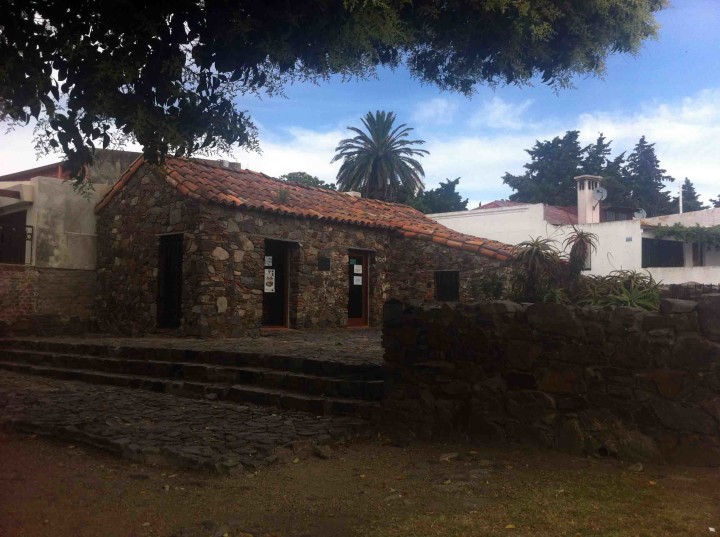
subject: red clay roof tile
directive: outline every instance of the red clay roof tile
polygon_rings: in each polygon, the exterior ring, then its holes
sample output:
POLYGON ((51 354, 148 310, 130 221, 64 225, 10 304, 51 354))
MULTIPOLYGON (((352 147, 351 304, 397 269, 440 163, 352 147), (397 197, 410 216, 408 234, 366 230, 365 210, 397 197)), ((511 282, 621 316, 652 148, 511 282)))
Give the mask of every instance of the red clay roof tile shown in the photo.
MULTIPOLYGON (((278 180, 257 172, 224 168, 210 163, 178 158, 167 157, 163 165, 157 167, 167 182, 182 194, 200 200, 296 217, 318 219, 396 231, 408 238, 431 241, 458 249, 481 253, 486 256, 501 260, 508 259, 513 247, 502 243, 457 232, 449 229, 409 206, 350 196, 345 193, 278 180)), ((126 171, 118 182, 96 206, 96 212, 101 211, 127 183, 143 163, 141 157, 126 171)))

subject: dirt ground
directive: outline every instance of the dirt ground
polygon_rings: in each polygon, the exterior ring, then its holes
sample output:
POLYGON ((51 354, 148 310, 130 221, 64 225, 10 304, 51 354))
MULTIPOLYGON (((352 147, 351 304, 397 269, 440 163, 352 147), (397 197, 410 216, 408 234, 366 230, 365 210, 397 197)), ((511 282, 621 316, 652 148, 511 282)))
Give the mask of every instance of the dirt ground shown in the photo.
POLYGON ((259 537, 432 536, 559 535, 646 536, 712 535, 720 531, 720 469, 647 466, 641 471, 616 461, 579 458, 549 452, 493 450, 471 445, 417 445, 397 447, 380 438, 334 447, 326 460, 305 452, 253 474, 213 475, 176 469, 139 466, 82 446, 13 433, 0 433, 0 535, 4 537, 63 536, 198 536, 259 537))

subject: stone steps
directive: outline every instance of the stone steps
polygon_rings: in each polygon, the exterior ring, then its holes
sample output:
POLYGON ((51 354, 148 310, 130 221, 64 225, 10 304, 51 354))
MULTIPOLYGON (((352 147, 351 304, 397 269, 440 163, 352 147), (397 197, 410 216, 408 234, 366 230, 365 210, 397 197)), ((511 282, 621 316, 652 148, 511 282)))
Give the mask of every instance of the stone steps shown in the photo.
POLYGON ((180 396, 200 397, 273 406, 318 414, 347 414, 368 418, 373 417, 379 410, 384 386, 382 366, 375 364, 353 364, 266 353, 259 353, 123 346, 43 340, 0 340, 0 369, 64 379, 143 389, 180 396))
POLYGON ((213 399, 278 407, 283 409, 303 411, 318 415, 335 414, 347 414, 369 419, 375 416, 380 409, 379 402, 358 399, 308 395, 293 391, 252 386, 180 380, 134 375, 125 375, 89 370, 41 366, 18 362, 0 361, 0 368, 20 373, 44 376, 65 380, 72 380, 130 388, 142 389, 184 397, 213 399))
POLYGON ((355 377, 364 380, 383 380, 383 368, 376 364, 350 364, 341 362, 267 353, 240 352, 209 350, 180 349, 153 347, 121 346, 102 344, 80 343, 71 343, 59 341, 14 339, 0 339, 0 357, 5 349, 38 351, 60 354, 70 354, 100 357, 110 357, 134 360, 166 361, 225 366, 255 366, 313 375, 355 377))
POLYGON ((298 391, 312 395, 322 395, 334 397, 347 397, 378 401, 382 396, 383 380, 358 380, 350 378, 323 376, 252 366, 222 366, 198 363, 127 359, 56 353, 45 351, 6 349, 0 350, 0 355, 4 361, 64 369, 89 370, 117 374, 225 384, 248 384, 294 391, 298 391))

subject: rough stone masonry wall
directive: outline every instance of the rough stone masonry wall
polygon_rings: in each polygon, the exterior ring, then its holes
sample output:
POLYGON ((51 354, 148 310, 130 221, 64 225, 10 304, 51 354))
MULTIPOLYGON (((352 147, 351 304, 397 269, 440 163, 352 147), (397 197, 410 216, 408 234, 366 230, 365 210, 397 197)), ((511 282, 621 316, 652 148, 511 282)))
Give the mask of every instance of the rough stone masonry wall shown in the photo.
POLYGON ((545 303, 526 306, 504 301, 441 307, 413 307, 394 300, 385 305, 383 340, 391 380, 384 402, 386 419, 395 426, 404 426, 425 437, 464 436, 534 444, 566 451, 642 460, 663 460, 702 465, 720 465, 720 294, 704 296, 699 302, 663 300, 661 313, 622 307, 584 308, 545 303))
POLYGON ((85 331, 91 326, 93 305, 96 289, 96 280, 94 271, 80 270, 68 270, 16 265, 0 265, 0 336, 32 334, 43 335, 52 335, 68 333, 79 333, 85 331))
MULTIPOLYGON (((142 167, 120 192, 97 216, 97 240, 98 248, 97 267, 98 289, 95 309, 98 326, 103 332, 130 334, 139 334, 154 331, 157 325, 158 268, 160 236, 164 234, 182 233, 184 237, 185 258, 189 259, 192 254, 194 231, 200 205, 179 194, 147 167, 142 167)), ((186 312, 195 305, 197 277, 194 263, 183 262, 182 307, 186 312)))

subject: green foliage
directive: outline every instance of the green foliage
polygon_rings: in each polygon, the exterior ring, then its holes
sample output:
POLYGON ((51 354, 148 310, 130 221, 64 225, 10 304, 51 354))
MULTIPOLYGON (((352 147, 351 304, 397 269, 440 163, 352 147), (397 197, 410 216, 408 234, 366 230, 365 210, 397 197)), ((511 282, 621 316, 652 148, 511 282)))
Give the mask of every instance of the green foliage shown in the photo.
MULTIPOLYGON (((564 206, 577 204, 576 186, 573 177, 584 174, 597 175, 604 177, 603 185, 609 192, 603 205, 645 209, 650 217, 675 212, 669 192, 663 190, 667 183, 674 181, 660 166, 653 144, 649 144, 643 135, 627 159, 624 152, 612 159, 610 143, 601 133, 595 143, 584 147, 579 144, 579 131, 569 131, 562 137, 557 137, 550 141, 537 141, 534 147, 527 151, 532 161, 524 165, 526 173, 516 176, 506 172, 502 181, 516 191, 509 198, 514 201, 564 206)), ((689 181, 688 193, 689 207, 694 207, 699 201, 692 185, 689 181)))
POLYGON ((702 227, 698 224, 694 226, 687 226, 677 223, 670 226, 659 226, 653 229, 656 239, 668 238, 675 239, 689 243, 696 243, 708 246, 720 247, 720 226, 702 227))
POLYGON ((337 190, 336 185, 332 183, 327 183, 316 176, 313 176, 305 172, 297 171, 299 172, 292 172, 279 176, 282 180, 295 182, 306 186, 317 187, 332 190, 337 190))
POLYGON ((555 246, 556 241, 537 237, 520 243, 513 248, 511 263, 516 268, 512 281, 513 293, 517 299, 523 302, 534 302, 541 301, 558 280, 558 275, 561 269, 561 258, 560 253, 555 246))
POLYGON ((656 310, 659 306, 660 296, 659 283, 655 281, 649 273, 643 273, 635 271, 613 271, 607 276, 588 276, 583 278, 582 283, 575 298, 575 302, 580 305, 601 305, 637 307, 650 310, 656 310))
POLYGON ((631 207, 644 208, 649 217, 675 213, 669 193, 662 190, 666 183, 675 181, 672 177, 665 174, 665 170, 660 168, 659 161, 655 153, 654 144, 648 144, 643 135, 629 156, 623 171, 623 181, 628 191, 628 198, 632 203, 631 207))
POLYGON ((427 155, 428 151, 412 147, 423 144, 424 140, 411 140, 406 138, 413 129, 404 124, 394 127, 396 115, 392 112, 376 111, 375 114, 368 112, 362 121, 366 131, 353 127, 347 128, 356 133, 355 137, 341 140, 332 161, 343 160, 337 176, 337 184, 341 191, 360 191, 364 197, 394 202, 401 202, 418 194, 424 187, 422 179, 424 171, 420 163, 412 157, 427 155))
POLYGON ((461 195, 456 190, 460 180, 459 177, 453 180, 446 179, 446 182, 442 183, 435 189, 428 190, 421 192, 418 196, 410 198, 407 203, 418 210, 426 214, 461 211, 467 210, 468 199, 463 200, 461 195))
POLYGON ((711 199, 710 201, 712 204, 713 208, 720 208, 720 195, 718 195, 717 198, 711 199))
POLYGON ((633 271, 615 271, 606 276, 584 276, 575 268, 581 264, 572 258, 576 255, 584 264, 585 257, 581 253, 596 249, 597 239, 593 234, 577 230, 562 243, 564 248, 570 247, 570 254, 566 256, 556 248, 554 240, 536 238, 517 245, 510 261, 511 272, 509 298, 523 302, 552 302, 564 304, 630 306, 653 310, 658 309, 660 297, 659 283, 655 282, 650 274, 633 271))
POLYGON ((597 251, 598 237, 596 234, 573 227, 573 232, 567 236, 563 243, 563 251, 569 251, 568 255, 569 273, 571 278, 578 278, 586 264, 586 262, 591 253, 597 251))
POLYGON ((526 172, 520 176, 516 176, 506 173, 502 181, 516 191, 509 199, 517 202, 536 203, 545 203, 555 205, 575 205, 577 198, 573 177, 580 175, 584 151, 580 146, 578 139, 580 131, 568 131, 562 138, 556 137, 550 141, 537 141, 534 147, 526 151, 530 156, 531 161, 525 165, 526 172))
POLYGON ((161 160, 165 154, 188 155, 204 151, 222 151, 232 145, 256 146, 255 130, 247 112, 237 108, 237 97, 246 94, 277 94, 294 81, 322 81, 336 74, 346 79, 372 76, 380 66, 394 68, 404 63, 414 79, 470 95, 477 84, 523 84, 535 77, 556 87, 567 86, 573 74, 603 74, 606 57, 612 53, 636 53, 645 39, 656 34, 655 13, 665 7, 665 0, 585 0, 581 2, 512 0, 469 2, 458 0, 376 1, 344 0, 207 2, 199 0, 172 2, 50 2, 46 0, 5 0, 0 25, 0 117, 23 124, 34 118, 45 122, 40 135, 50 149, 63 151, 78 179, 92 159, 94 146, 107 147, 115 131, 136 139, 151 162, 161 160))
MULTIPOLYGON (((692 182, 686 177, 681 187, 682 191, 682 204, 683 212, 687 212, 703 210, 709 207, 701 202, 692 182)), ((674 197, 672 202, 675 207, 679 207, 679 196, 674 197)))

